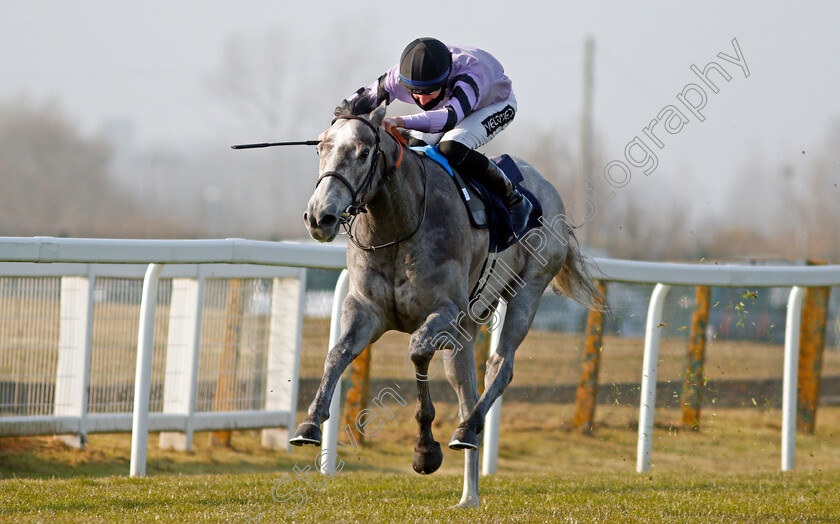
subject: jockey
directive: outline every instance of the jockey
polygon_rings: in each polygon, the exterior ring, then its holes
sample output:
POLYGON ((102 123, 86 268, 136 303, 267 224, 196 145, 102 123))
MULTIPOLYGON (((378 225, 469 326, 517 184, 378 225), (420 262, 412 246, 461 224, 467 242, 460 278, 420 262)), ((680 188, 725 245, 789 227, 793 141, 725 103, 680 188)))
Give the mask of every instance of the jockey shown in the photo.
POLYGON ((519 237, 525 229, 533 205, 521 194, 497 165, 475 149, 487 143, 511 122, 515 115, 517 106, 510 79, 505 75, 502 65, 491 55, 483 50, 467 47, 448 47, 438 40, 431 38, 420 38, 411 42, 403 51, 400 62, 368 86, 358 90, 336 108, 336 112, 349 107, 353 115, 369 112, 383 102, 389 104, 396 99, 419 106, 424 111, 409 116, 386 117, 382 123, 386 130, 396 127, 410 129, 412 138, 436 146, 452 167, 474 178, 502 199, 511 214, 514 234, 519 237))

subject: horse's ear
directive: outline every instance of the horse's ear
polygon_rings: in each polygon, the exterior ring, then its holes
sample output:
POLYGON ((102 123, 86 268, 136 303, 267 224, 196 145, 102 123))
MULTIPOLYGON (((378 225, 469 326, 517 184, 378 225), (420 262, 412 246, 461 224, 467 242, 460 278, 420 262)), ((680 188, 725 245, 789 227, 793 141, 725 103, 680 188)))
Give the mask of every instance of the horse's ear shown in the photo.
POLYGON ((379 107, 372 111, 369 115, 370 122, 376 127, 379 127, 386 113, 386 104, 383 102, 379 107))

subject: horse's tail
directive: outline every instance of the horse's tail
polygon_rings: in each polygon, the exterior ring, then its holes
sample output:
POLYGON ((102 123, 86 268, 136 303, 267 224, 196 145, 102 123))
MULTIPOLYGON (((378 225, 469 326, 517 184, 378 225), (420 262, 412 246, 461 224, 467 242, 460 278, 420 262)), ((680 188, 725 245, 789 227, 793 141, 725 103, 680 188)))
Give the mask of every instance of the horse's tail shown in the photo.
POLYGON ((569 241, 567 245, 567 255, 564 265, 551 281, 551 286, 554 293, 568 297, 589 309, 604 312, 610 311, 605 296, 595 283, 585 263, 585 258, 580 251, 578 243, 573 231, 569 227, 569 241))

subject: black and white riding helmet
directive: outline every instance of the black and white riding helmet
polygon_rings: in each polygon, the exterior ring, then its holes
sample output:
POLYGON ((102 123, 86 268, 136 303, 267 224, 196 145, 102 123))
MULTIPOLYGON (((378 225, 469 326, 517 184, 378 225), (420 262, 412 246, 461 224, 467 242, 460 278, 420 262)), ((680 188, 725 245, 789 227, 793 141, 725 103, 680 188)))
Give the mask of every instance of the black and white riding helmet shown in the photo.
POLYGON ((399 80, 400 84, 413 93, 420 94, 427 94, 435 92, 446 84, 451 70, 452 58, 449 49, 440 41, 433 38, 425 37, 416 39, 406 46, 401 56, 399 69, 400 75, 399 80))

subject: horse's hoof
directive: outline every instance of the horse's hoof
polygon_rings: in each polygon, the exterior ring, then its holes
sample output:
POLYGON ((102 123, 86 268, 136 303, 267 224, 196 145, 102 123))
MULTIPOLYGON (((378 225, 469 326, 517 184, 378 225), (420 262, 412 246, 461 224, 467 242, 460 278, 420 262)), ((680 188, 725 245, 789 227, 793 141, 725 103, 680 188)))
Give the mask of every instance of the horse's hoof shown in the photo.
POLYGON ((413 469, 420 474, 430 474, 439 469, 443 461, 443 454, 440 445, 437 441, 434 441, 432 448, 428 451, 422 452, 415 450, 412 463, 413 469))
POLYGON ((289 439, 290 444, 297 446, 310 445, 321 445, 322 433, 320 427, 314 423, 304 422, 298 428, 293 437, 289 439))
POLYGON ((477 498, 462 498, 462 500, 457 504, 450 506, 450 509, 460 509, 477 508, 480 506, 479 502, 477 498))
POLYGON ((478 450, 478 436, 475 432, 464 426, 459 426, 455 431, 449 445, 449 449, 460 450, 478 450))

